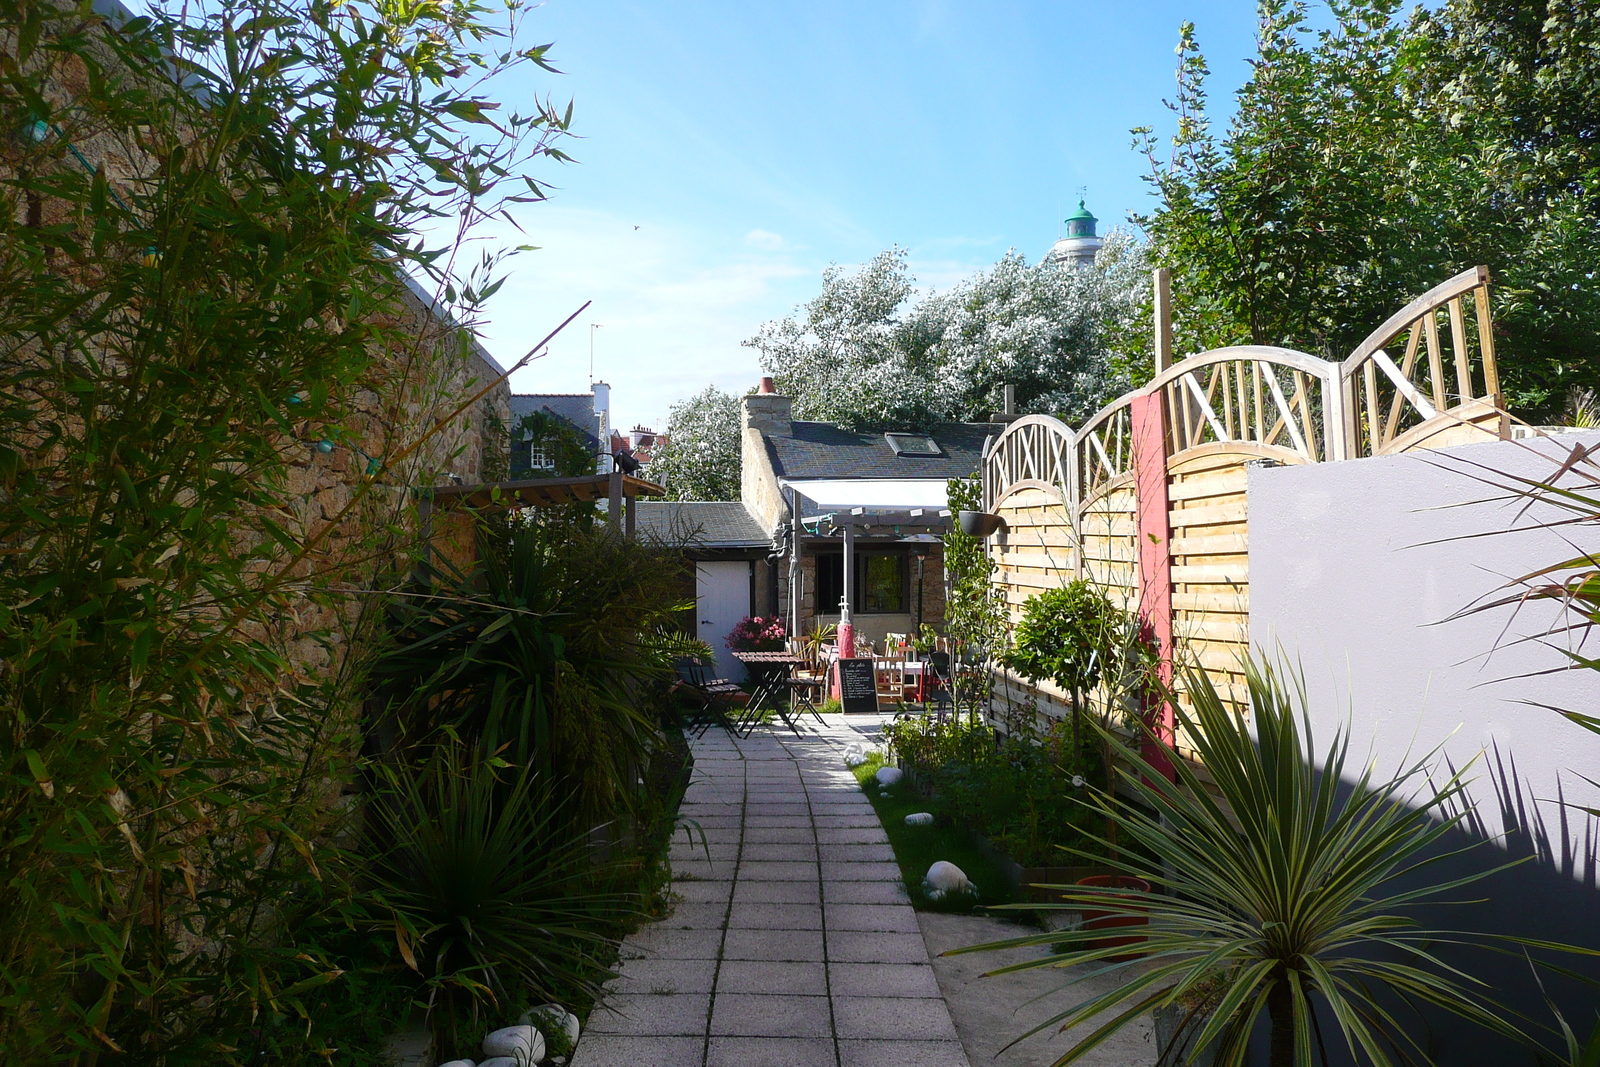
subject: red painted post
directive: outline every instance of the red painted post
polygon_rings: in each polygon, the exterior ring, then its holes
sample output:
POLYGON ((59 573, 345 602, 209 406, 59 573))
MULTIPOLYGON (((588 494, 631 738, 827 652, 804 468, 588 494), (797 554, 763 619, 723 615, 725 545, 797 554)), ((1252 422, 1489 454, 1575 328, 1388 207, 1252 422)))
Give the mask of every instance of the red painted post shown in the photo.
MULTIPOLYGON (((1140 615, 1146 633, 1157 649, 1161 684, 1171 687, 1174 653, 1168 482, 1163 389, 1133 399, 1130 407, 1132 446, 1138 518, 1138 553, 1140 580, 1140 615)), ((1175 714, 1169 702, 1162 700, 1146 710, 1146 721, 1163 743, 1170 746, 1175 742, 1175 714)), ((1171 779, 1175 777, 1170 761, 1160 745, 1147 737, 1140 753, 1153 769, 1171 779)))

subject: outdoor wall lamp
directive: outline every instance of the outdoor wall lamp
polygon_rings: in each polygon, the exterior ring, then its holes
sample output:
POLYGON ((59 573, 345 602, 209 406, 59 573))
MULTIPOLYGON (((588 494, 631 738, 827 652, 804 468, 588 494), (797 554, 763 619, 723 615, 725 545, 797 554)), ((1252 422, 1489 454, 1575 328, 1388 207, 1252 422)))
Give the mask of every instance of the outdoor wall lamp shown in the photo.
POLYGON ((977 538, 986 538, 1001 530, 1006 528, 1005 520, 997 514, 963 510, 958 512, 958 526, 964 534, 977 538))

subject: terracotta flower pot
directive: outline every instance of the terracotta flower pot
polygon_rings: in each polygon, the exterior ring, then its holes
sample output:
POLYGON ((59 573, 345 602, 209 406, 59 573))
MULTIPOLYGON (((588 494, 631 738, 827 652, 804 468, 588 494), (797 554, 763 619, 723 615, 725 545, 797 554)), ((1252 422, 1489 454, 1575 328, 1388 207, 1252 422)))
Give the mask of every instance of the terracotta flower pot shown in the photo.
MULTIPOLYGON (((1141 914, 1113 914, 1099 909, 1085 909, 1082 913, 1082 929, 1093 931, 1146 926, 1149 918, 1141 914)), ((1079 879, 1076 884, 1090 888, 1109 888, 1130 889, 1148 893, 1153 889, 1148 882, 1135 877, 1118 875, 1096 875, 1079 879)), ((1101 938, 1087 943, 1084 947, 1093 949, 1110 948, 1144 943, 1145 937, 1141 933, 1101 938)), ((1109 961, 1121 961, 1139 958, 1139 953, 1108 957, 1109 961)), ((1134 902, 1130 901, 1127 910, 1132 910, 1134 902)))

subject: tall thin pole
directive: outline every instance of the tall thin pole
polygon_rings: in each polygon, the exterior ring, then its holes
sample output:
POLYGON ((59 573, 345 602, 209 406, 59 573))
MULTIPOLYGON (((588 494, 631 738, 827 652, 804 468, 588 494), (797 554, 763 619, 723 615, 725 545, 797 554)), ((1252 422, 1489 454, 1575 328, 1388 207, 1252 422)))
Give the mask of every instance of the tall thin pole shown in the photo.
POLYGON ((798 638, 802 636, 801 606, 802 602, 801 578, 802 524, 797 490, 789 486, 787 490, 789 500, 791 519, 791 533, 789 559, 789 577, 790 611, 789 632, 791 637, 798 638))
POLYGON ((925 552, 918 552, 917 557, 917 592, 916 635, 920 639, 923 624, 924 608, 924 590, 923 585, 926 556, 925 552))
POLYGON ((590 358, 589 377, 591 384, 595 381, 595 331, 602 327, 604 324, 594 323, 590 323, 590 358))
POLYGON ((841 606, 838 643, 841 658, 854 658, 854 631, 852 610, 855 574, 855 527, 853 523, 843 526, 843 593, 841 606))
POLYGON ((1154 371, 1157 376, 1173 364, 1173 332, 1170 273, 1167 268, 1158 268, 1153 273, 1154 301, 1154 371))

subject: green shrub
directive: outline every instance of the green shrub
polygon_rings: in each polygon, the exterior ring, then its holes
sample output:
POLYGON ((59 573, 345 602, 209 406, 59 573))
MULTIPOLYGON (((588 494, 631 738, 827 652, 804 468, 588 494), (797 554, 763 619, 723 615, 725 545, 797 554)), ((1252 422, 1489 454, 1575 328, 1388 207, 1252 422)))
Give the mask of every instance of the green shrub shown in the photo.
POLYGON ((1085 861, 1080 853, 1097 849, 1093 827, 1098 817, 1084 802, 1089 783, 1100 780, 1075 768, 1097 768, 1102 754, 1097 739, 1086 740, 1074 758, 1069 724, 1056 722, 1047 733, 1025 733, 1002 739, 982 721, 955 718, 942 721, 924 717, 901 720, 884 727, 889 749, 928 795, 931 810, 987 838, 1024 866, 1074 865, 1085 861))
POLYGON ((582 518, 484 526, 480 532, 480 565, 470 574, 443 568, 415 596, 397 599, 389 613, 396 644, 372 669, 387 686, 401 745, 426 746, 441 737, 460 737, 536 769, 544 781, 561 786, 576 796, 568 814, 588 828, 637 811, 641 773, 662 741, 658 707, 678 656, 695 654, 704 644, 679 635, 672 623, 682 605, 683 558, 678 551, 621 537, 604 524, 582 518))
POLYGON ((378 902, 392 909, 392 921, 384 924, 422 980, 441 1057, 448 1059, 473 1050, 458 1046, 458 1030, 493 1006, 511 1004, 527 997, 571 1003, 577 993, 592 994, 615 950, 612 935, 641 906, 623 871, 596 865, 585 835, 573 833, 548 785, 499 761, 479 759, 460 745, 438 749, 425 767, 394 775, 370 807, 377 847, 372 869, 378 902))

